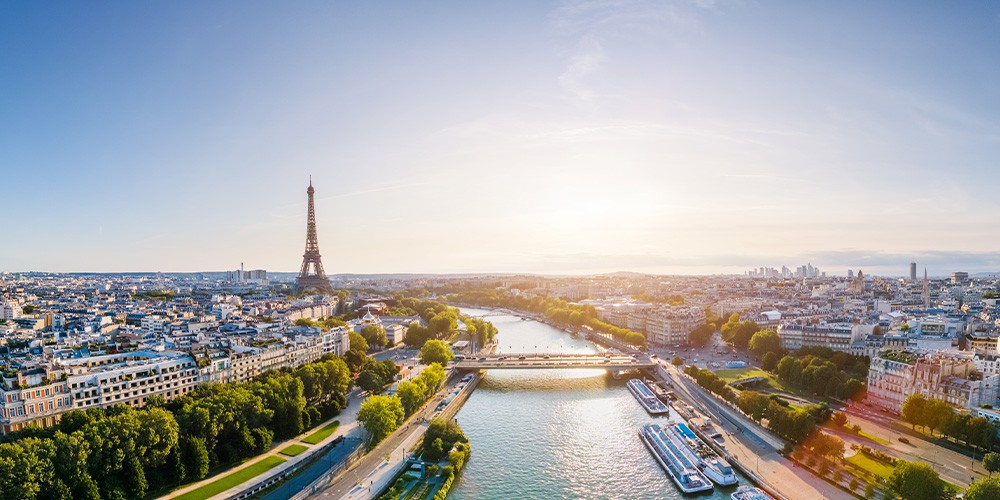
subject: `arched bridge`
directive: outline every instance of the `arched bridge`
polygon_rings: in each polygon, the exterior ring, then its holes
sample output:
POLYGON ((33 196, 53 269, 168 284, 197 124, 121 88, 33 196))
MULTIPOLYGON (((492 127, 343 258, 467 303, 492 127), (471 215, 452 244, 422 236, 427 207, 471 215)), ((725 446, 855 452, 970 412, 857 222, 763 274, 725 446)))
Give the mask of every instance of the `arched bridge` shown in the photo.
POLYGON ((499 354, 480 356, 470 356, 454 363, 454 368, 461 370, 496 369, 540 369, 563 368, 599 368, 613 370, 621 370, 651 368, 656 364, 654 360, 644 356, 633 356, 625 354, 608 355, 602 354, 531 353, 499 354))

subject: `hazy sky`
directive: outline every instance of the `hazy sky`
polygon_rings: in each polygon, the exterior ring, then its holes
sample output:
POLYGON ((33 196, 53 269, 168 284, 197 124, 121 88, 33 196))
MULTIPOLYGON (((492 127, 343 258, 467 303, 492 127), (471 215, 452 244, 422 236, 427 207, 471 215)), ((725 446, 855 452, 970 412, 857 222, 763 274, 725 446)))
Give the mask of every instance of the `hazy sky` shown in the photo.
POLYGON ((609 1, 531 2, 7 2, 0 5, 0 189, 6 221, 0 242, 0 271, 191 271, 248 268, 297 271, 305 239, 305 187, 313 175, 320 245, 327 272, 596 272, 622 270, 670 273, 731 272, 757 266, 814 264, 835 275, 859 268, 871 273, 904 274, 911 259, 934 274, 1000 269, 1000 3, 996 2, 609 1))

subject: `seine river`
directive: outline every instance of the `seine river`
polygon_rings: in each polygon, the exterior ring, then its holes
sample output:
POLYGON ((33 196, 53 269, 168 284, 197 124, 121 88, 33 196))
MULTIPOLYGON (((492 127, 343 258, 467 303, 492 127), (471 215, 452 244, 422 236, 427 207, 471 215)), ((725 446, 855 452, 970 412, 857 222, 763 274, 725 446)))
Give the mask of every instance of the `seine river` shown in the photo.
MULTIPOLYGON (((577 370, 494 370, 489 372, 456 417, 472 444, 472 456, 449 495, 450 499, 636 499, 684 498, 638 438, 637 431, 641 424, 653 421, 624 386, 625 380, 615 380, 602 370, 581 369, 577 370)), ((596 352, 593 345, 542 323, 510 316, 488 317, 499 329, 498 341, 501 352, 596 352)), ((727 499, 735 487, 697 497, 727 499)), ((462 312, 472 315, 485 314, 489 311, 466 308, 462 312)), ((741 484, 748 484, 741 476, 741 484)))

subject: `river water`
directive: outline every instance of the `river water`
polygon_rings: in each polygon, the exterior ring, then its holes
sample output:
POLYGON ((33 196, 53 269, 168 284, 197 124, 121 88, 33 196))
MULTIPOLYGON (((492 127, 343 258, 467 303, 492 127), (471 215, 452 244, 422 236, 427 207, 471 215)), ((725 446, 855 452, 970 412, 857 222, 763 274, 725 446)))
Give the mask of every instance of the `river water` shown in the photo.
MULTIPOLYGON (((637 433, 640 426, 655 419, 648 415, 625 387, 626 379, 616 380, 601 370, 588 369, 564 370, 490 370, 456 417, 472 444, 471 458, 449 495, 450 499, 655 499, 684 497, 644 446, 637 433)), ((501 352, 596 352, 593 345, 542 323, 510 316, 488 317, 499 329, 498 344, 501 352)), ((698 496, 705 499, 727 499, 735 487, 698 496)), ((466 308, 462 312, 472 315, 486 314, 490 311, 466 308)), ((741 485, 749 483, 741 475, 741 485)))

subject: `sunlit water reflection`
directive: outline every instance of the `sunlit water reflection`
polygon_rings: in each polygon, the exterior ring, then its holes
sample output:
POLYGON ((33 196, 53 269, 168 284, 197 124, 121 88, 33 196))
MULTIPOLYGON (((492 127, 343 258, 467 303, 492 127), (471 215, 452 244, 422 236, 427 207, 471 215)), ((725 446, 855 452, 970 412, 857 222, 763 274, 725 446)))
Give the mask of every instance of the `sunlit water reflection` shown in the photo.
MULTIPOLYGON (((624 386, 626 379, 616 380, 600 369, 550 370, 491 370, 456 417, 472 442, 473 453, 468 464, 448 497, 454 499, 586 498, 645 499, 683 497, 643 445, 637 434, 640 425, 655 419, 645 412, 624 386)), ((595 352, 592 345, 542 323, 521 320, 512 316, 488 317, 499 329, 499 344, 502 352, 595 352)), ((728 499, 733 489, 717 490, 713 493, 698 497, 728 499)), ((467 314, 486 314, 484 310, 464 309, 467 314)))

